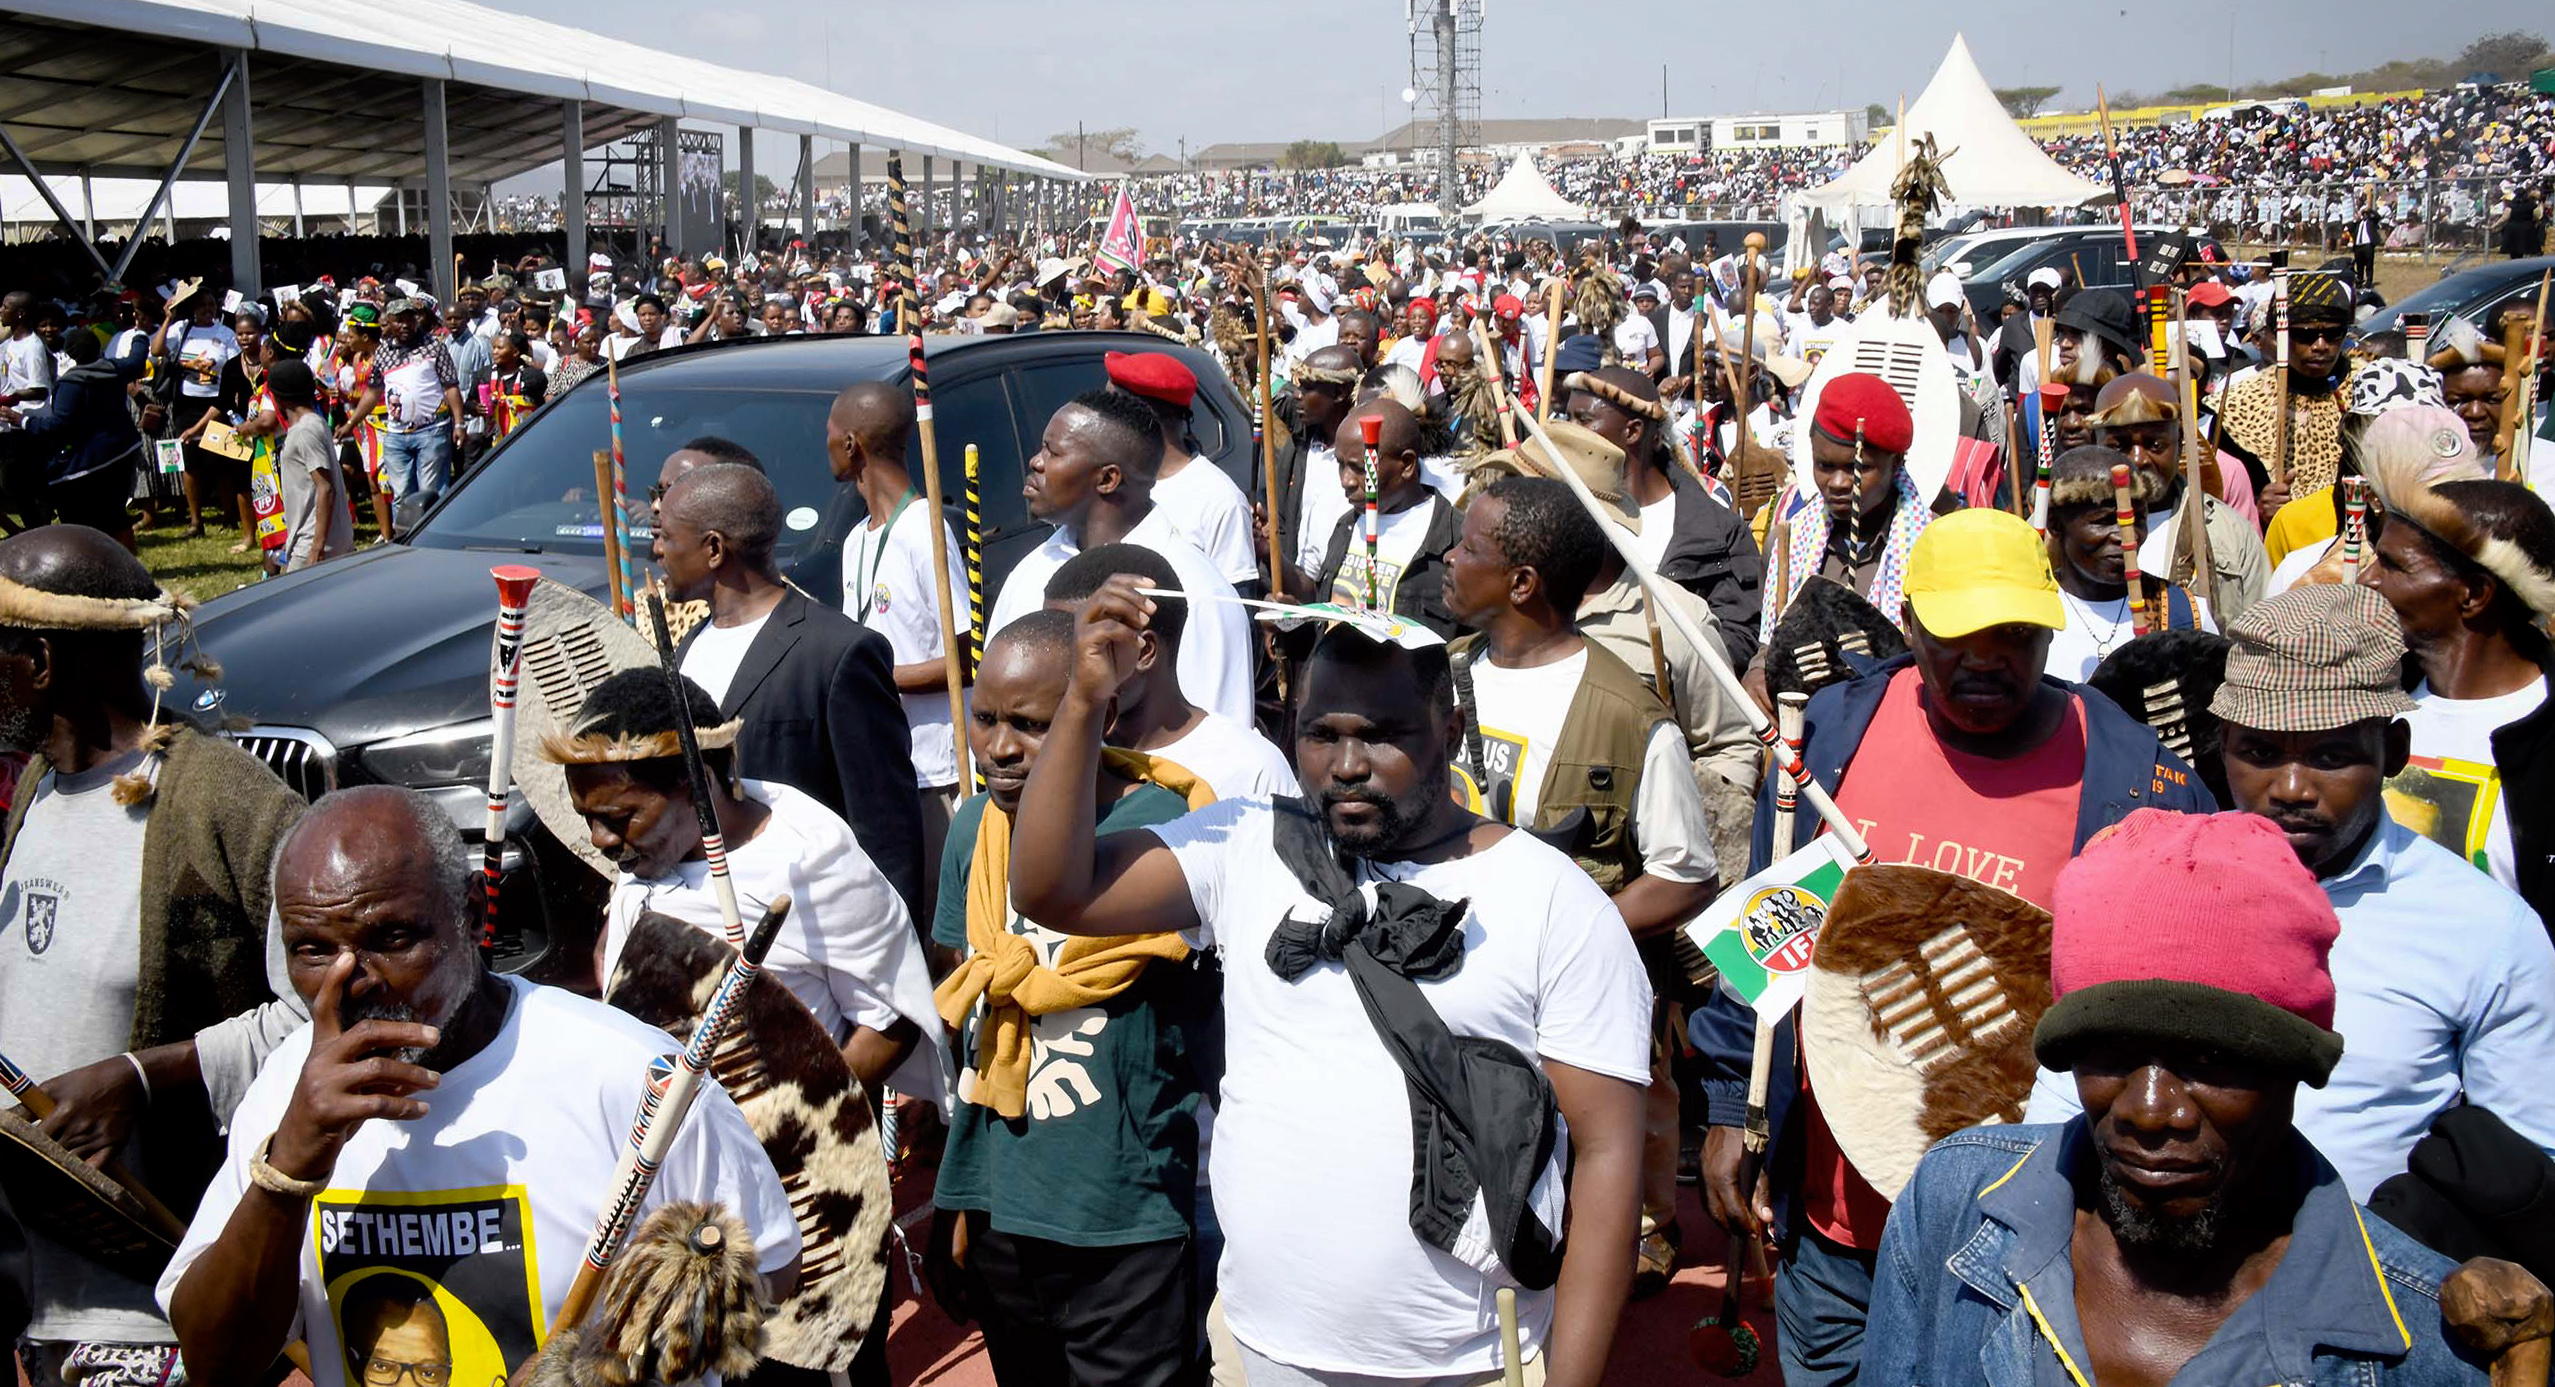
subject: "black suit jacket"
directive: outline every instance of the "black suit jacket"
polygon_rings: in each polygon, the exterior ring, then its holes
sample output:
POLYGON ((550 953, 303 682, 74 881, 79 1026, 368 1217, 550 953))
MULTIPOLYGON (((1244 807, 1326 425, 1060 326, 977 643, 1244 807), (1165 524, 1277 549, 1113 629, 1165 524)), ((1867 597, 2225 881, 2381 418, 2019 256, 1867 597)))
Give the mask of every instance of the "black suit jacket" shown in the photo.
POLYGON ((723 717, 744 719, 734 753, 740 775, 788 784, 826 805, 849 824, 856 838, 917 918, 924 921, 922 830, 908 726, 893 680, 891 647, 885 638, 791 586, 748 648, 720 706, 723 717))

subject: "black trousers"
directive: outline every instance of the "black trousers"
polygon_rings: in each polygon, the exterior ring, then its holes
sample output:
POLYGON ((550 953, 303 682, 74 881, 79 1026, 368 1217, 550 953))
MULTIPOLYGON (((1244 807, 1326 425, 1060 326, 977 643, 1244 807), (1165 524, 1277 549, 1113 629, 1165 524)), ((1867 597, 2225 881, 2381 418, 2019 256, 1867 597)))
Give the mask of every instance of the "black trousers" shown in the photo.
POLYGON ((994 1231, 982 1212, 969 1212, 966 1276, 975 1284, 989 1356, 999 1387, 1198 1387, 1206 1376, 1197 1348, 1198 1317, 1195 1248, 1190 1237, 1115 1247, 1081 1247, 994 1231))

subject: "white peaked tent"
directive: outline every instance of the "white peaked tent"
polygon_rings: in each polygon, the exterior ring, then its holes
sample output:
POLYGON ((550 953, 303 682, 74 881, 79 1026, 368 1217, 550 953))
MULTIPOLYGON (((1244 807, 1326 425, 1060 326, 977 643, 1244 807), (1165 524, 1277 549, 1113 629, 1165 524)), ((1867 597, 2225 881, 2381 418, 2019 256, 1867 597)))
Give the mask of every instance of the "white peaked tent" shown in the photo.
POLYGON ((1483 199, 1464 208, 1464 215, 1489 222, 1535 219, 1564 220, 1587 220, 1586 209, 1559 196, 1540 172, 1529 153, 1521 152, 1497 185, 1483 199))
POLYGON ((1890 187, 1902 164, 1902 137, 1910 150, 1928 132, 1948 155, 1943 166, 1951 203, 1971 207, 2070 207, 2107 194, 2109 189, 2069 173, 2041 150, 2008 115, 1978 68, 1963 37, 1958 35, 1921 96, 1907 108, 1901 127, 1835 180, 1797 195, 1797 207, 1823 212, 1830 223, 1848 220, 1852 209, 1890 206, 1890 187))

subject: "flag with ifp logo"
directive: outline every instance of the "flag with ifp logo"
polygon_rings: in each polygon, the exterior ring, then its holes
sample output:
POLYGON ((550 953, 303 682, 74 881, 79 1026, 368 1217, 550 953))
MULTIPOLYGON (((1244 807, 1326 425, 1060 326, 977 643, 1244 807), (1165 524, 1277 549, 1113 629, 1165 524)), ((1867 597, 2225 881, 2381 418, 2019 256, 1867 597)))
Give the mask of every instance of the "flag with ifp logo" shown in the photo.
POLYGON ((1109 224, 1093 256, 1096 266, 1115 271, 1135 270, 1140 263, 1141 251, 1136 213, 1125 185, 1121 182, 1109 224))
POLYGON ((1854 861, 1831 834, 1822 834, 1800 849, 1727 890, 1686 927, 1689 936, 1718 969, 1723 987, 1766 1017, 1788 1009, 1799 1002, 1826 912, 1854 861))

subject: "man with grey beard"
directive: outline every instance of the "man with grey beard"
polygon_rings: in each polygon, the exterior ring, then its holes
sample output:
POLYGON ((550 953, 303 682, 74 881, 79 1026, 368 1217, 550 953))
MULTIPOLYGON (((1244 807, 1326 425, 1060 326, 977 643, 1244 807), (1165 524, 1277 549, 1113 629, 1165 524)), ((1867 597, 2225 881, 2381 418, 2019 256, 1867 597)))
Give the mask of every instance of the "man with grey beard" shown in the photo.
POLYGON ((1951 1135, 1928 1152, 1892 1208, 1876 1266, 1861 1375, 1868 1382, 2328 1382, 2483 1384, 2486 1372, 2446 1338, 2437 1295, 2453 1264, 2363 1210, 2336 1170, 2292 1122, 2300 1084, 2321 1089, 2342 1055, 2330 958, 2342 926, 2318 881, 2271 819, 2248 813, 2194 815, 2142 808, 2088 844, 2056 880, 2051 941, 2052 1003, 2033 1038, 2042 1065, 2071 1073, 2083 1113, 2059 1125, 1986 1125, 1951 1135))
MULTIPOLYGON (((0 835, 0 1052, 37 1079, 59 1106, 39 1127, 81 1158, 116 1157, 169 1205, 189 1206, 220 1158, 218 1131, 266 1055, 300 1020, 277 999, 280 953, 269 948, 267 861, 304 803, 250 755, 159 708, 152 681, 183 656, 197 661, 171 597, 114 538, 81 525, 52 525, 0 540, 0 748, 29 754, 0 835)), ((166 1381, 176 1362, 175 1339, 144 1283, 42 1234, 29 1235, 34 1319, 18 1347, 34 1387, 89 1380, 110 1387, 166 1381)))
MULTIPOLYGON (((236 1109, 226 1156, 157 1288, 195 1383, 256 1381, 299 1332, 315 1385, 487 1383, 514 1376, 557 1321, 584 1259, 579 1254, 618 1187, 615 1168, 655 1066, 678 1047, 672 1037, 601 1003, 489 971, 478 948, 471 863, 451 817, 422 792, 379 784, 336 792, 315 803, 275 850, 273 895, 292 987, 312 1019, 275 1052, 236 1109)), ((795 1283, 801 1237, 777 1176, 731 1100, 711 1082, 678 1130, 637 1218, 676 1200, 716 1203, 742 1225, 752 1266, 782 1295, 795 1283)))

